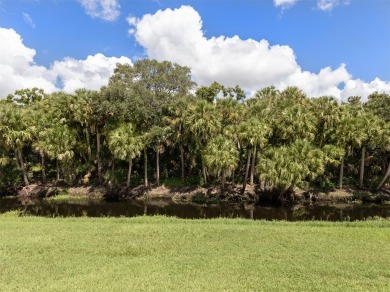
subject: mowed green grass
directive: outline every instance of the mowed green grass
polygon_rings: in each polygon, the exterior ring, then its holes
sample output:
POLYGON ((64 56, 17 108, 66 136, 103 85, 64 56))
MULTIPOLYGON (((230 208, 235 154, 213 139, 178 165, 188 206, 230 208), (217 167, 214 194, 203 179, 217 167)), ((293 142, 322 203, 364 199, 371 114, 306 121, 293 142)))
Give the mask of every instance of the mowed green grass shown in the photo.
POLYGON ((7 291, 390 291, 390 221, 375 221, 350 223, 304 222, 272 222, 235 219, 192 220, 161 217, 113 218, 51 218, 0 216, 0 291, 7 291))

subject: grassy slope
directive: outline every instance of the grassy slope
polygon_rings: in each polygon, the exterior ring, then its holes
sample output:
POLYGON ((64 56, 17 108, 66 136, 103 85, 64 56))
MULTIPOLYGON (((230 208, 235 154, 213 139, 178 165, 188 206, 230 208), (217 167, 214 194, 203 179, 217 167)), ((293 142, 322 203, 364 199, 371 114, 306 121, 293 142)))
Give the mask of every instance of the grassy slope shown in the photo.
POLYGON ((390 221, 378 221, 349 223, 289 222, 270 222, 233 219, 201 220, 184 220, 160 217, 116 218, 50 218, 27 217, 21 218, 0 216, 0 291, 7 291, 137 291, 141 290, 180 291, 263 290, 268 291, 315 291, 390 291, 390 221))

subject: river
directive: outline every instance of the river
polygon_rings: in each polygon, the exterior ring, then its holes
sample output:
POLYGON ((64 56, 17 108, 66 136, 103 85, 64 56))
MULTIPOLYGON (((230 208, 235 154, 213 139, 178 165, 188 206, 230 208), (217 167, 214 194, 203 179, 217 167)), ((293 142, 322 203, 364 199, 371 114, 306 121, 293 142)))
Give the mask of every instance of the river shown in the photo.
POLYGON ((0 198, 0 213, 17 210, 24 214, 49 217, 78 217, 82 216, 95 217, 130 217, 146 215, 160 215, 173 216, 181 218, 195 219, 200 218, 245 218, 259 220, 276 220, 299 221, 315 220, 326 221, 347 221, 364 220, 376 217, 385 218, 390 218, 390 205, 364 204, 339 204, 331 204, 297 205, 290 207, 280 207, 262 206, 247 204, 206 204, 184 203, 176 203, 171 200, 160 200, 138 201, 132 200, 120 202, 109 202, 102 200, 90 200, 86 199, 64 200, 59 201, 42 199, 30 199, 18 200, 17 198, 10 197, 6 198, 0 198))

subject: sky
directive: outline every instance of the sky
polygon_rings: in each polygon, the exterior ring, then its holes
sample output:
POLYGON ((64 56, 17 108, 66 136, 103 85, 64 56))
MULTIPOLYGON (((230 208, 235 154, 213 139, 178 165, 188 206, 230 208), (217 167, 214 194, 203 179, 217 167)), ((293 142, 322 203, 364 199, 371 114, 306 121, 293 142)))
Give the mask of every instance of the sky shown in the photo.
POLYGON ((21 88, 41 87, 48 93, 61 90, 67 92, 82 88, 98 90, 107 83, 117 63, 133 63, 140 59, 147 58, 171 61, 191 68, 193 80, 199 85, 208 85, 216 81, 228 86, 239 85, 250 95, 259 89, 273 85, 282 90, 288 86, 298 86, 310 97, 330 95, 344 102, 351 95, 360 95, 365 101, 369 94, 375 91, 390 93, 390 0, 197 0, 187 1, 165 0, 0 0, 0 99, 21 88))

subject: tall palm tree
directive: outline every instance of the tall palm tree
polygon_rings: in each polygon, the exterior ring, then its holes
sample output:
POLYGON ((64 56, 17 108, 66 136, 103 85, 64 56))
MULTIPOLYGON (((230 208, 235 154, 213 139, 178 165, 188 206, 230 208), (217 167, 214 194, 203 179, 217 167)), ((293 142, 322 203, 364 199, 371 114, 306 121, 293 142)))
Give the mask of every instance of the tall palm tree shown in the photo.
POLYGON ((70 127, 66 124, 55 124, 45 132, 41 134, 40 138, 42 143, 41 146, 49 157, 56 160, 57 176, 57 183, 60 178, 60 166, 62 166, 65 175, 65 179, 69 182, 72 180, 70 164, 72 159, 74 156, 74 150, 76 146, 76 130, 70 127))
POLYGON ((361 131, 358 131, 356 118, 352 117, 349 112, 344 112, 344 115, 340 121, 336 125, 333 131, 332 135, 338 146, 344 148, 345 154, 342 156, 340 164, 339 180, 338 185, 339 189, 343 189, 343 184, 344 170, 345 160, 352 151, 354 149, 360 146, 364 138, 361 131))
POLYGON ((342 107, 338 104, 336 99, 332 97, 326 96, 321 97, 317 98, 311 100, 311 110, 314 114, 316 118, 316 126, 315 143, 321 148, 332 140, 331 134, 333 130, 337 123, 341 120, 342 116, 342 107))
POLYGON ((187 95, 186 97, 179 100, 175 107, 169 108, 169 114, 164 117, 164 122, 169 129, 167 130, 170 142, 174 145, 178 145, 180 152, 181 178, 183 184, 185 177, 185 154, 184 149, 190 142, 189 132, 184 130, 184 125, 185 119, 186 109, 191 103, 194 96, 187 95))
POLYGON ((380 120, 378 117, 370 113, 364 113, 356 117, 357 121, 356 128, 362 138, 360 142, 361 146, 361 155, 360 164, 359 179, 358 184, 359 188, 363 187, 364 174, 365 166, 365 161, 367 146, 371 145, 375 145, 377 143, 381 141, 380 137, 385 133, 384 131, 385 122, 380 120))
POLYGON ((160 153, 162 153, 164 148, 163 143, 167 143, 168 141, 168 137, 170 128, 168 127, 162 127, 156 125, 152 127, 148 133, 148 135, 154 146, 156 154, 156 183, 159 187, 160 183, 160 153))
POLYGON ((222 194, 224 193, 226 176, 230 175, 238 165, 238 158, 239 152, 235 144, 230 140, 221 135, 219 135, 211 139, 204 150, 204 158, 205 164, 211 174, 221 177, 221 186, 222 194))
POLYGON ((31 128, 28 123, 27 115, 25 115, 26 109, 23 107, 15 104, 15 103, 8 102, 1 105, 0 110, 0 135, 2 143, 8 150, 13 150, 15 154, 16 160, 22 172, 24 183, 27 187, 29 184, 26 167, 23 157, 23 148, 31 142, 32 138, 31 128))
POLYGON ((216 108, 215 103, 210 103, 205 100, 198 100, 194 105, 189 106, 185 114, 184 123, 184 128, 193 138, 198 149, 200 150, 202 158, 202 172, 204 183, 207 184, 207 177, 205 163, 203 155, 203 151, 210 140, 218 134, 221 130, 221 118, 219 112, 216 108))
POLYGON ((254 117, 250 117, 240 124, 238 128, 238 135, 242 145, 247 148, 247 161, 245 171, 245 176, 244 176, 242 192, 243 193, 245 192, 249 171, 251 155, 254 163, 257 147, 263 147, 267 143, 267 139, 271 131, 271 129, 265 122, 261 122, 258 118, 254 117))
POLYGON ((145 146, 144 139, 143 135, 138 135, 133 124, 127 123, 123 123, 115 129, 108 133, 108 142, 109 148, 113 155, 117 158, 122 160, 126 160, 129 164, 128 168, 128 172, 126 186, 130 187, 132 167, 132 163, 133 159, 140 155, 145 146))

